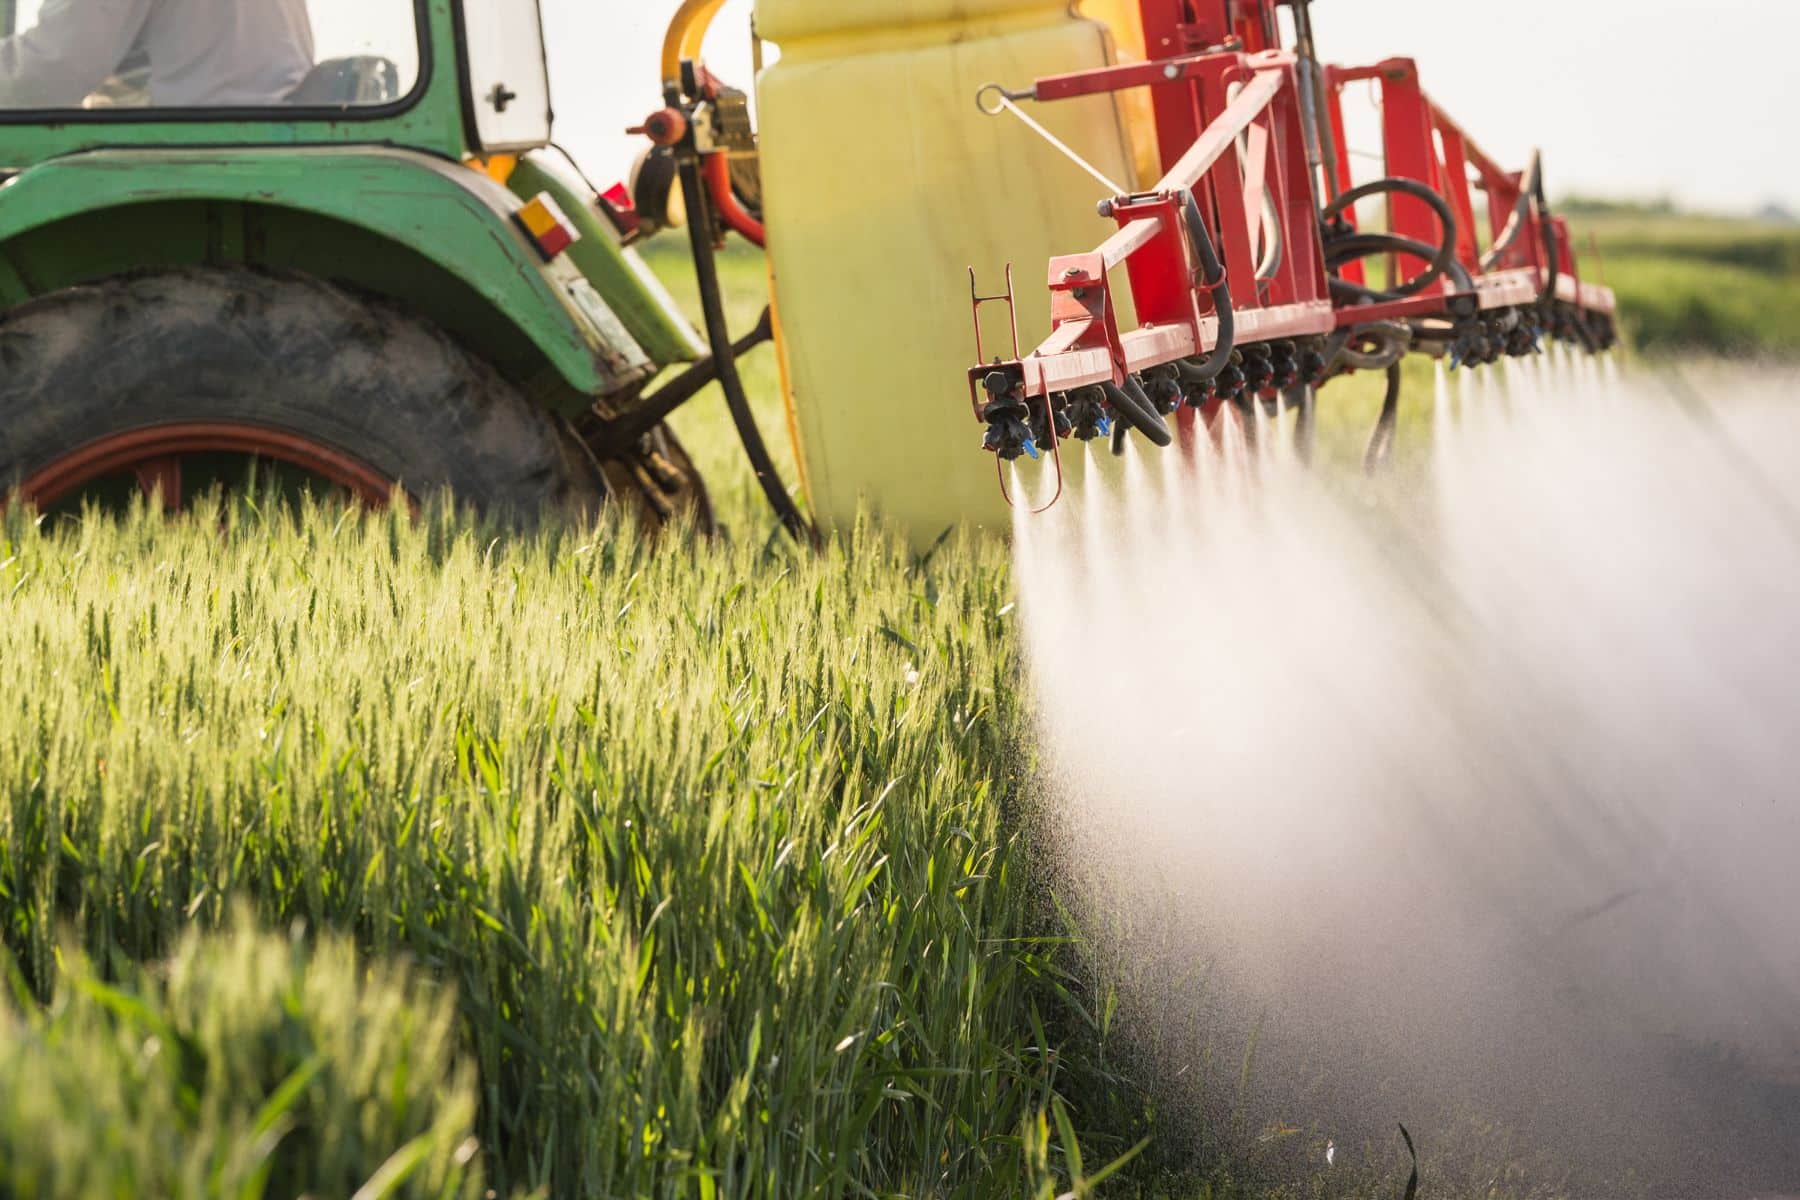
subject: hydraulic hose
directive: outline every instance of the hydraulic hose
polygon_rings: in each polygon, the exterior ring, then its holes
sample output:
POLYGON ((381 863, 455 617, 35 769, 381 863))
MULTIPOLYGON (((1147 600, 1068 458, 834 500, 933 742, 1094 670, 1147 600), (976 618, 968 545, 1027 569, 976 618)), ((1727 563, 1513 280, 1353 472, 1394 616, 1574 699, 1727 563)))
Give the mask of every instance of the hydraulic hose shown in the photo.
POLYGON ((1349 328, 1341 328, 1327 337, 1322 352, 1326 365, 1326 373, 1327 379, 1339 370, 1339 364, 1342 353, 1349 343, 1353 331, 1349 328))
POLYGON ((1520 194, 1506 225, 1489 250, 1480 260, 1479 266, 1483 273, 1492 272, 1518 240, 1530 218, 1533 203, 1538 194, 1541 181, 1541 154, 1535 153, 1521 185, 1520 194))
POLYGON ((1541 167, 1535 172, 1534 191, 1541 224, 1540 229, 1545 242, 1547 274, 1544 290, 1539 301, 1541 307, 1546 307, 1556 299, 1557 282, 1561 269, 1561 249, 1556 235, 1554 223, 1548 204, 1541 167))
POLYGON ((1387 366, 1387 384, 1383 404, 1378 421, 1365 455, 1364 468, 1366 473, 1375 474, 1385 465, 1391 455, 1396 433, 1398 404, 1401 388, 1401 366, 1396 362, 1387 366))
POLYGON ((1316 438, 1316 414, 1317 392, 1313 384, 1301 383, 1282 391, 1282 399, 1285 406, 1297 412, 1294 428, 1293 443, 1296 456, 1301 463, 1308 464, 1312 461, 1316 438))
POLYGON ((1409 195, 1428 205, 1439 219, 1443 234, 1441 244, 1434 249, 1422 243, 1390 233, 1351 233, 1325 237, 1328 261, 1335 257, 1332 267, 1377 253, 1406 253, 1428 260, 1428 269, 1408 281, 1387 289, 1372 289, 1334 278, 1332 289, 1369 301, 1402 299, 1419 293, 1448 273, 1459 288, 1466 291, 1473 286, 1457 259, 1457 224, 1449 204, 1436 191, 1417 181, 1392 176, 1368 182, 1341 194, 1321 211, 1321 221, 1327 230, 1358 201, 1388 192, 1409 195), (1345 252, 1338 256, 1340 246, 1345 252))
POLYGON ((784 487, 757 426, 737 368, 736 356, 725 317, 715 255, 713 221, 699 165, 692 155, 681 156, 678 172, 689 215, 690 239, 706 331, 715 369, 741 442, 763 493, 785 529, 796 541, 817 542, 817 535, 784 487))
POLYGON ((1310 13, 1310 0, 1296 0, 1292 5, 1301 67, 1300 74, 1302 98, 1303 132, 1307 135, 1309 166, 1316 174, 1322 174, 1326 190, 1334 201, 1338 195, 1338 165, 1336 145, 1330 133, 1329 104, 1322 70, 1318 60, 1310 13))
MULTIPOLYGON (((1131 375, 1127 374, 1122 385, 1103 380, 1101 385, 1113 407, 1130 427, 1136 430, 1158 447, 1167 447, 1173 443, 1173 435, 1147 396, 1131 375)), ((1115 440, 1115 448, 1122 448, 1115 440)))
POLYGON ((1338 350, 1338 360, 1356 369, 1373 370, 1394 366, 1411 347, 1413 340, 1412 328, 1404 323, 1392 321, 1377 321, 1355 327, 1346 341, 1338 350), (1369 350, 1359 348, 1365 342, 1378 342, 1378 348, 1369 350))
POLYGON ((1518 241, 1535 207, 1546 249, 1547 280, 1539 299, 1540 306, 1546 306, 1556 298, 1556 283, 1561 271, 1561 248, 1557 238, 1547 199, 1540 153, 1535 153, 1522 182, 1519 198, 1507 223, 1489 251, 1480 261, 1480 269, 1485 273, 1493 270, 1518 241))
POLYGON ((1188 189, 1183 207, 1184 223, 1200 263, 1202 274, 1199 282, 1208 288, 1215 307, 1217 334, 1213 351, 1202 361, 1180 360, 1175 364, 1183 383, 1203 385, 1215 379, 1229 363, 1235 344, 1235 312, 1224 268, 1209 234, 1192 189, 1188 189))
MULTIPOLYGON (((1437 278, 1435 263, 1442 249, 1396 234, 1369 232, 1359 232, 1333 240, 1326 245, 1327 268, 1334 272, 1347 262, 1381 253, 1403 253, 1433 261, 1434 268, 1395 289, 1375 289, 1333 276, 1329 281, 1334 293, 1365 303, 1398 299, 1412 295, 1437 278)), ((1473 290, 1474 285, 1465 268, 1452 257, 1445 272, 1454 286, 1465 292, 1473 290)))

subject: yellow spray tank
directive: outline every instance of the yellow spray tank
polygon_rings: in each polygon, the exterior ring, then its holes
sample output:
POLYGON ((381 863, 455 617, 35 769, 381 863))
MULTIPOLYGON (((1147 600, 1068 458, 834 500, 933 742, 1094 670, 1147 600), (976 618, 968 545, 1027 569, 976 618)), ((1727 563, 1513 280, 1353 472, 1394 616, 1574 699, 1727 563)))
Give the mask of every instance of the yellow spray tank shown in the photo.
MULTIPOLYGON (((811 507, 825 527, 851 522, 863 500, 926 543, 965 516, 990 525, 1008 520, 995 480, 993 457, 975 452, 968 396, 955 388, 974 351, 967 266, 977 267, 984 294, 1001 290, 1003 265, 1015 262, 1019 328, 1040 331, 1049 323, 1042 263, 1059 250, 1096 241, 1111 226, 1068 198, 1087 191, 1098 201, 1108 191, 1013 117, 982 115, 974 100, 980 86, 1103 66, 1115 58, 1109 25, 1074 13, 1066 0, 757 0, 756 30, 781 53, 757 78, 763 208, 789 411, 811 507)), ((1040 107, 1033 115, 1109 178, 1131 187, 1135 157, 1113 97, 1097 96, 1040 107)), ((983 309, 988 352, 1012 357, 1002 304, 983 309)))

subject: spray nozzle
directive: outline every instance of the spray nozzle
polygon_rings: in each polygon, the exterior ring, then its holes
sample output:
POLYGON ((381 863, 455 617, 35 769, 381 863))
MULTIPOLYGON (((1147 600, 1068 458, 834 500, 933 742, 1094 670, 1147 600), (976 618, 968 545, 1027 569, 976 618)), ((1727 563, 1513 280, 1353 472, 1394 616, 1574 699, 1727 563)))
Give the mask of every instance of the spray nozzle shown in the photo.
POLYGON ((1028 456, 1035 459, 1038 455, 1036 444, 1029 427, 1022 419, 1003 417, 990 422, 983 439, 983 448, 996 454, 1002 461, 1012 461, 1022 456, 1028 456))
POLYGON ((1262 392, 1274 384, 1276 372, 1272 361, 1270 348, 1265 344, 1254 344, 1243 348, 1242 372, 1244 379, 1242 391, 1252 393, 1262 392))
POLYGON ((1226 366, 1218 374, 1213 382, 1213 397, 1232 403, 1248 387, 1248 378, 1245 365, 1246 360, 1242 350, 1233 350, 1226 366))
POLYGON ((1157 412, 1164 416, 1173 415, 1180 407, 1184 396, 1179 372, 1174 364, 1162 364, 1148 368, 1142 373, 1143 389, 1157 412))
POLYGON ((1037 457, 1036 439, 1028 421, 1030 414, 1021 381, 1002 369, 987 372, 982 379, 982 387, 988 398, 983 406, 981 415, 987 426, 983 441, 983 448, 997 454, 1002 460, 1011 461, 1025 455, 1037 457))
POLYGON ((1054 396, 1041 399, 1031 406, 1029 421, 1035 443, 1041 446, 1048 446, 1071 437, 1073 424, 1067 408, 1067 393, 1060 393, 1054 396))
POLYGON ((1299 357, 1293 342, 1284 340, 1271 344, 1269 354, 1270 367, 1272 373, 1271 386, 1280 389, 1287 389, 1301 381, 1301 373, 1299 357))
POLYGON ((1088 441, 1107 436, 1111 432, 1112 420, 1105 406, 1105 393, 1099 386, 1091 385, 1067 393, 1064 410, 1070 425, 1070 436, 1077 440, 1088 441))
POLYGON ((1329 365, 1326 356, 1318 346, 1312 344, 1300 352, 1298 359, 1299 372, 1302 380, 1312 386, 1316 387, 1324 383, 1329 365))

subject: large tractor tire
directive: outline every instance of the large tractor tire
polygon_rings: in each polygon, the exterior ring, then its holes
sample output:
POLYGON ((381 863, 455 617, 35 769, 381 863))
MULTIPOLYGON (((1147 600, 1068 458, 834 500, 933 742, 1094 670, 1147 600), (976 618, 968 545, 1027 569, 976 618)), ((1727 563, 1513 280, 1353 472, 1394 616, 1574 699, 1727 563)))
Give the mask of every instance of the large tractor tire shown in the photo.
POLYGON ((603 472, 561 421, 527 401, 510 383, 431 324, 395 306, 305 276, 234 269, 184 268, 135 274, 41 296, 0 317, 0 497, 12 486, 43 509, 135 490, 158 494, 171 509, 253 460, 276 477, 339 488, 372 503, 383 503, 397 486, 416 499, 447 488, 458 501, 507 518, 529 519, 547 507, 596 508, 608 490, 603 472))

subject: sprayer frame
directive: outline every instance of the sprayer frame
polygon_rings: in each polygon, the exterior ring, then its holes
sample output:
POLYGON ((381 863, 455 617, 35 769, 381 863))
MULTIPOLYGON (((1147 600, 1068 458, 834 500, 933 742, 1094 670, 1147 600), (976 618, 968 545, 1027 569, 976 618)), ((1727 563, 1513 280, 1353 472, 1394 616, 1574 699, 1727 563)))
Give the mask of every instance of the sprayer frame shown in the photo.
MULTIPOLYGON (((998 370, 1014 381, 1014 399, 1046 397, 1088 385, 1130 389, 1136 373, 1212 353, 1220 346, 1220 313, 1194 236, 1184 232, 1181 209, 1191 195, 1225 269, 1236 346, 1330 334, 1347 337, 1378 322, 1440 320, 1454 325, 1493 311, 1560 304, 1611 323, 1617 305, 1611 290, 1581 279, 1565 222, 1546 211, 1535 171, 1506 172, 1427 96, 1413 60, 1395 57, 1366 67, 1320 66, 1313 57, 1305 0, 1294 0, 1303 53, 1280 47, 1274 0, 1139 0, 1149 61, 1037 79, 1030 89, 1005 95, 1045 102, 1148 86, 1164 177, 1147 191, 1102 202, 1100 209, 1119 229, 1092 251, 1049 260, 1052 333, 1023 359, 978 365, 969 371, 970 398, 978 419, 987 411, 981 390, 998 370), (1353 186, 1344 134, 1342 90, 1361 80, 1380 86, 1386 176, 1430 189, 1454 217, 1455 263, 1407 294, 1345 298, 1344 284, 1367 288, 1361 260, 1330 265, 1321 214, 1353 186), (1110 269, 1123 265, 1139 328, 1120 331, 1110 269), (1485 194, 1492 231, 1486 265, 1476 235, 1471 168, 1485 194), (1270 220, 1281 251, 1271 267, 1256 261, 1270 220)), ((1448 236, 1433 205, 1415 194, 1389 191, 1389 233, 1429 247, 1448 236)), ((1390 279, 1425 277, 1429 265, 1421 256, 1391 253, 1390 279)), ((1357 234, 1354 204, 1335 217, 1337 235, 1357 234)), ((1190 432, 1197 410, 1183 406, 1179 424, 1190 432)))

